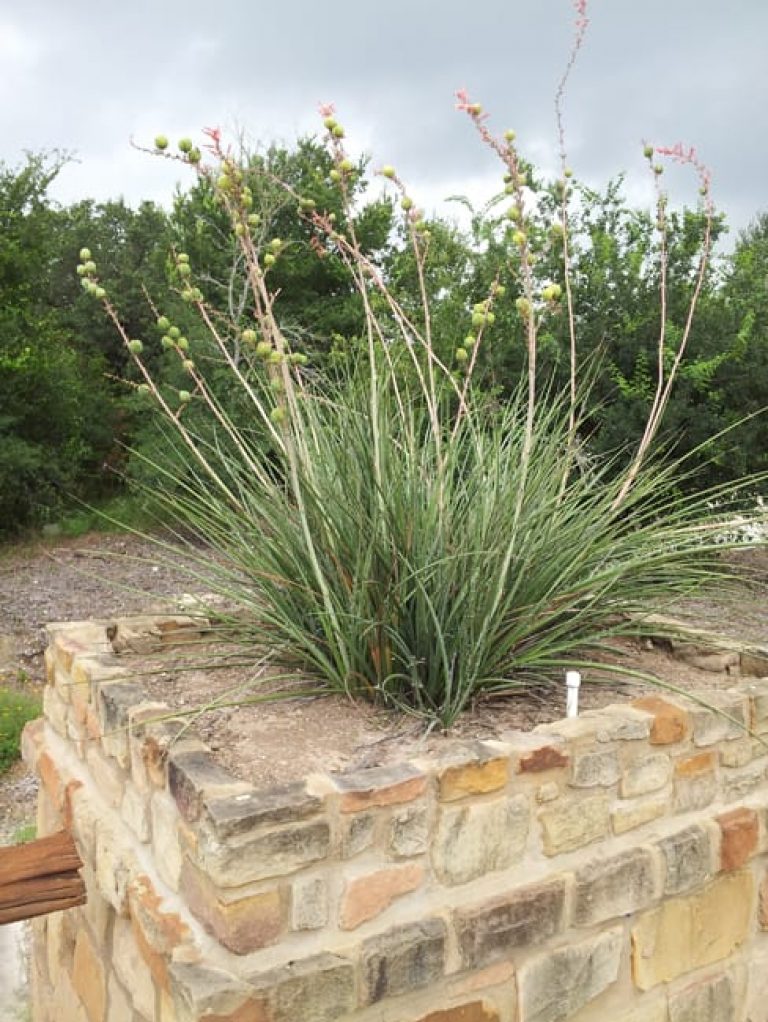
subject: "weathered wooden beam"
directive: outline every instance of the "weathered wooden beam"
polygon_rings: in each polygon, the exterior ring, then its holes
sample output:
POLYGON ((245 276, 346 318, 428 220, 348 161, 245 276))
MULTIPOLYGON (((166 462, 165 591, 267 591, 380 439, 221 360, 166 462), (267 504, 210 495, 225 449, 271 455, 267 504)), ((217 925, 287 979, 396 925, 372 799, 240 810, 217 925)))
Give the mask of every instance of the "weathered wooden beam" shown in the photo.
POLYGON ((86 887, 78 871, 83 865, 71 835, 66 830, 22 845, 0 849, 0 924, 26 919, 83 904, 86 900, 86 887))

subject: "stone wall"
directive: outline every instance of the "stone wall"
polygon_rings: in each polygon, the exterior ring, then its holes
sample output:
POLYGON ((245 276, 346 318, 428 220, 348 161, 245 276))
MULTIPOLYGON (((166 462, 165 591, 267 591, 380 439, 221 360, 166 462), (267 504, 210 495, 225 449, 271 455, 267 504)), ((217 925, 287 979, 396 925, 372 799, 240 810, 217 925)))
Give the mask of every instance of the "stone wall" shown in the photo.
MULTIPOLYGON (((768 679, 763 660, 744 657, 735 687, 717 697, 726 717, 692 703, 653 696, 494 741, 457 742, 438 758, 343 774, 316 775, 282 788, 260 791, 220 770, 202 744, 172 720, 127 675, 104 623, 51 626, 44 719, 27 727, 24 756, 40 777, 39 833, 70 827, 85 862, 89 904, 34 924, 34 1022, 597 1022, 766 1022, 768 1015, 768 745, 768 679)), ((163 640, 198 625, 190 618, 156 618, 120 623, 118 629, 163 640)))

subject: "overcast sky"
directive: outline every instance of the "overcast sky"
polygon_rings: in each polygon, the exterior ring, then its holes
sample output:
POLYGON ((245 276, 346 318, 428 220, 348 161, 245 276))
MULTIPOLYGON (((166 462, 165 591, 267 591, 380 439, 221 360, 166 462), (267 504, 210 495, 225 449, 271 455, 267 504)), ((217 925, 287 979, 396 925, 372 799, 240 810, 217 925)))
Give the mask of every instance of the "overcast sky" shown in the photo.
MULTIPOLYGON (((64 202, 84 197, 169 200, 180 168, 133 151, 129 139, 150 143, 156 133, 197 138, 203 125, 245 131, 252 142, 287 141, 318 126, 317 103, 334 102, 353 147, 372 154, 375 164, 395 163, 419 203, 433 208, 449 194, 460 192, 478 200, 496 191, 500 171, 454 106, 454 90, 464 86, 491 114, 494 127, 515 127, 523 153, 554 168, 555 138, 553 94, 569 50, 574 14, 570 0, 367 0, 103 0, 95 5, 76 0, 0 0, 0 160, 16 165, 26 150, 65 149, 78 159, 63 171, 53 193, 64 202)), ((596 186, 626 170, 633 202, 647 198, 640 142, 693 144, 712 171, 714 198, 736 230, 768 207, 768 70, 768 0, 590 0, 590 28, 566 98, 566 121, 570 161, 577 176, 596 186)), ((692 200, 696 187, 672 174, 673 198, 692 200)))

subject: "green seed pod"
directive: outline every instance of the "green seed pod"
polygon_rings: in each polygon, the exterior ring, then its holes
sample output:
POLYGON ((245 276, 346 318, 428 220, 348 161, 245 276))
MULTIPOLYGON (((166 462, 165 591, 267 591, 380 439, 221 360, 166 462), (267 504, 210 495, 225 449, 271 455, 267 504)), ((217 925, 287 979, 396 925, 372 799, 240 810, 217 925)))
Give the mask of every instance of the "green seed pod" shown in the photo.
POLYGON ((261 341, 256 346, 256 354, 260 357, 266 359, 271 355, 273 349, 270 343, 265 341, 261 341))
POLYGON ((174 347, 174 342, 172 338, 166 334, 161 339, 161 344, 164 349, 168 350, 174 347))
POLYGON ((177 267, 177 271, 181 277, 189 277, 192 271, 190 265, 187 263, 179 263, 177 267))
POLYGON ((464 337, 463 344, 465 348, 469 349, 473 348, 476 343, 477 338, 474 334, 469 334, 464 337))
POLYGON ((552 295, 552 300, 557 300, 561 298, 562 292, 562 287, 558 284, 551 284, 550 288, 552 295))
POLYGON ((496 317, 494 313, 489 311, 486 315, 486 321, 489 326, 492 326, 495 322, 496 317))
POLYGON ((653 172, 658 176, 662 175, 664 171, 663 165, 657 164, 653 166, 653 172))
POLYGON ((96 263, 90 260, 85 263, 85 271, 90 274, 96 273, 97 268, 96 263))
POLYGON ((481 312, 474 312, 471 318, 472 327, 479 328, 484 326, 486 319, 486 314, 481 312))
POLYGON ((193 147, 193 143, 190 139, 185 137, 178 141, 178 149, 183 153, 187 154, 192 151, 193 147))
POLYGON ((177 263, 189 263, 190 259, 189 260, 189 255, 185 252, 179 252, 176 256, 177 263))
POLYGON ((248 344, 255 344, 257 340, 257 335, 255 330, 248 328, 243 330, 241 335, 242 341, 248 344))
POLYGON ((265 267, 271 267, 276 263, 276 258, 273 254, 268 252, 264 257, 264 263, 265 267))
POLYGON ((521 296, 516 301, 516 307, 520 315, 526 320, 531 315, 531 305, 528 299, 521 296))
POLYGON ((386 165, 382 167, 381 172, 382 175, 390 180, 396 178, 396 172, 394 167, 390 165, 386 165))
POLYGON ((516 138, 516 133, 513 129, 509 129, 504 132, 504 137, 507 142, 513 142, 516 138))
POLYGON ((519 230, 515 231, 512 237, 513 242, 520 247, 522 247, 526 244, 527 238, 524 232, 519 230))
POLYGON ((181 336, 181 332, 179 328, 175 326, 171 326, 168 331, 169 336, 176 342, 181 336))
POLYGON ((247 220, 248 224, 253 227, 258 226, 260 223, 261 219, 259 215, 255 213, 248 214, 247 220))
POLYGON ((280 424, 284 422, 286 417, 286 413, 284 407, 278 406, 271 410, 270 415, 271 421, 276 424, 280 424))
POLYGON ((573 171, 570 167, 566 167, 563 172, 564 176, 564 177, 569 179, 573 177, 573 171))
POLYGON ((168 145, 168 138, 164 135, 157 135, 154 140, 155 148, 161 151, 167 149, 168 145))
POLYGON ((278 365, 282 364, 283 360, 283 355, 279 352, 275 350, 271 350, 268 358, 268 362, 274 365, 278 365))
POLYGON ((78 264, 76 272, 78 276, 83 276, 87 274, 86 268, 84 264, 78 264))
POLYGON ((316 204, 314 200, 307 198, 301 198, 299 204, 301 209, 306 211, 310 211, 316 208, 316 204))
POLYGON ((469 357, 468 351, 463 347, 461 347, 456 350, 455 354, 455 358, 457 362, 463 363, 467 361, 469 357))
POLYGON ((469 108, 469 112, 474 116, 479 116, 483 111, 482 105, 478 103, 474 103, 469 108))
POLYGON ((344 128, 340 124, 336 124, 332 131, 333 136, 338 139, 344 138, 345 134, 344 128))
POLYGON ((276 377, 271 379, 269 385, 273 392, 278 393, 283 393, 284 389, 284 383, 281 377, 276 377))
POLYGON ((171 325, 169 319, 165 316, 160 316, 157 320, 157 327, 163 332, 167 332, 171 325))
POLYGON ((230 190, 231 186, 231 179, 225 174, 221 174, 217 180, 217 186, 221 191, 226 192, 230 190))
POLYGON ((178 393, 178 398, 180 403, 185 404, 191 402, 191 395, 189 391, 185 390, 180 390, 178 393))
POLYGON ((341 179, 341 174, 336 168, 332 168, 329 173, 329 179, 335 183, 338 183, 341 179))
POLYGON ((176 345, 180 351, 187 351, 189 347, 189 342, 185 336, 181 336, 176 340, 176 345))
POLYGON ((142 383, 137 386, 137 393, 143 396, 146 396, 150 394, 150 387, 146 383, 142 383))
POLYGON ((182 360, 182 366, 184 370, 188 372, 192 372, 195 368, 195 364, 193 360, 189 359, 182 360))
POLYGON ((329 131, 333 131, 333 130, 337 125, 335 118, 329 116, 324 119, 324 125, 329 131))
POLYGON ((646 159, 651 160, 654 154, 654 147, 651 145, 644 145, 643 153, 646 159))
POLYGON ((80 261, 84 263, 88 262, 92 258, 92 254, 90 249, 85 247, 80 249, 79 256, 80 261))
POLYGON ((181 294, 182 300, 187 303, 191 303, 195 301, 197 293, 195 289, 189 288, 185 288, 181 294))
POLYGON ((80 283, 82 287, 86 292, 90 292, 91 288, 94 286, 90 280, 86 277, 80 279, 80 283))
POLYGON ((96 287, 92 293, 94 294, 97 299, 102 300, 106 297, 106 290, 102 287, 96 287))
POLYGON ((298 352, 295 352, 290 354, 290 360, 291 364, 296 365, 306 365, 308 361, 306 354, 298 352))
POLYGON ((277 253, 282 249, 283 245, 283 241, 279 238, 274 238, 270 241, 269 246, 272 252, 277 253))
POLYGON ((143 344, 141 340, 137 339, 133 339, 128 341, 128 348, 131 353, 135 355, 140 355, 143 351, 143 344))
POLYGON ((345 158, 340 162, 339 167, 340 170, 345 173, 348 173, 354 170, 354 165, 351 160, 345 158))
POLYGON ((493 292, 495 296, 501 297, 505 295, 506 291, 506 287, 502 284, 496 283, 493 287, 493 292))
POLYGON ((200 163, 202 158, 201 151, 195 147, 187 154, 187 159, 189 163, 195 165, 200 163))
POLYGON ((412 209, 414 204, 412 199, 408 196, 404 196, 401 200, 400 204, 402 209, 405 211, 412 209))
POLYGON ((517 205, 513 205, 507 210, 505 214, 506 218, 514 222, 518 222, 521 220, 522 214, 520 209, 517 205))

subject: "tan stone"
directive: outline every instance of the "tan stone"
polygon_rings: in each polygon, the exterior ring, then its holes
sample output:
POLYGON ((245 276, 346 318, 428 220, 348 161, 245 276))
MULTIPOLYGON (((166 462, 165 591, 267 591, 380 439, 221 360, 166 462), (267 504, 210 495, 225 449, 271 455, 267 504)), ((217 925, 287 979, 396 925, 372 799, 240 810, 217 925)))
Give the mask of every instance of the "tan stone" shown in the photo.
POLYGON ((684 709, 656 695, 651 695, 633 700, 632 705, 636 708, 653 714, 653 721, 649 740, 652 745, 662 745, 673 744, 684 740, 687 736, 690 728, 689 715, 684 709))
POLYGON ((352 813, 378 806, 396 805, 411 802, 425 791, 428 778, 419 771, 404 764, 393 767, 381 767, 333 776, 334 784, 341 794, 339 806, 342 813, 352 813))
POLYGON ((277 942, 285 926, 283 900, 278 888, 254 894, 236 896, 226 895, 186 859, 181 870, 180 890, 191 912, 218 941, 235 954, 242 955, 271 945, 277 942))
POLYGON ((442 801, 451 801, 471 795, 493 792, 504 787, 507 782, 509 770, 509 760, 505 757, 498 757, 482 762, 472 762, 448 767, 438 776, 439 796, 442 801))
POLYGON ((645 990, 727 957, 748 937, 754 894, 754 880, 748 870, 724 875, 697 894, 669 900, 642 916, 632 930, 632 965, 635 984, 640 990, 645 990))
POLYGON ((618 835, 641 826, 668 813, 672 805, 671 797, 666 794, 648 799, 631 803, 627 805, 618 804, 612 813, 613 832, 618 835))
POLYGON ((84 1006, 90 1022, 104 1022, 106 1015, 106 978, 104 964, 86 929, 81 928, 77 936, 74 953, 72 973, 73 986, 84 1006))
POLYGON ((691 756, 680 759, 675 762, 675 775, 678 777, 698 777, 715 769, 717 761, 716 754, 712 751, 708 751, 695 754, 691 756))
POLYGON ((567 767, 570 761, 569 757, 563 749, 555 745, 547 743, 521 756, 518 761, 518 770, 522 773, 536 773, 554 769, 567 767))
POLYGON ((183 944, 191 944, 191 932, 177 913, 163 910, 161 898, 148 876, 141 874, 129 885, 129 905, 134 936, 139 951, 146 962, 158 987, 168 989, 168 962, 176 948, 183 944))
POLYGON ((179 838, 179 826, 180 820, 174 801, 165 792, 156 792, 152 795, 150 803, 151 830, 154 859, 161 877, 172 889, 178 890, 182 861, 182 856, 179 838))
POLYGON ((523 856, 528 833, 530 812, 527 797, 521 794, 513 798, 501 798, 488 802, 471 803, 458 807, 442 808, 432 846, 434 871, 442 882, 451 885, 465 883, 491 872, 507 868, 523 856))
POLYGON ((340 929, 350 930, 379 915, 384 911, 397 899, 419 887, 424 877, 424 869, 419 863, 409 863, 402 866, 392 867, 358 877, 348 882, 343 893, 340 911, 340 929))
POLYGON ((630 1008, 616 1016, 611 1015, 611 1022, 668 1022, 667 1003, 666 996, 647 995, 641 997, 630 1008))
POLYGON ((626 765, 622 778, 620 788, 620 794, 622 798, 634 798, 638 796, 655 792, 665 787, 672 777, 672 767, 668 756, 663 753, 653 753, 636 759, 626 765))
POLYGON ((307 877, 299 876, 292 885, 291 906, 291 928, 295 931, 320 929, 327 924, 329 912, 328 884, 323 877, 307 877))
MULTIPOLYGON (((120 983, 130 994, 135 1010, 149 1020, 154 1018, 156 989, 152 977, 140 953, 135 940, 131 924, 127 919, 118 917, 114 920, 112 964, 120 983)), ((110 1017, 109 1022, 114 1022, 110 1017)))
POLYGON ((550 856, 573 850, 586 845, 606 835, 609 829, 610 819, 610 804, 608 798, 601 795, 566 804, 558 803, 538 814, 542 829, 543 846, 545 854, 550 856))
POLYGON ((737 869, 746 863, 757 851, 759 827, 757 813, 753 810, 742 807, 718 816, 717 820, 721 830, 721 857, 720 868, 725 871, 737 869))

